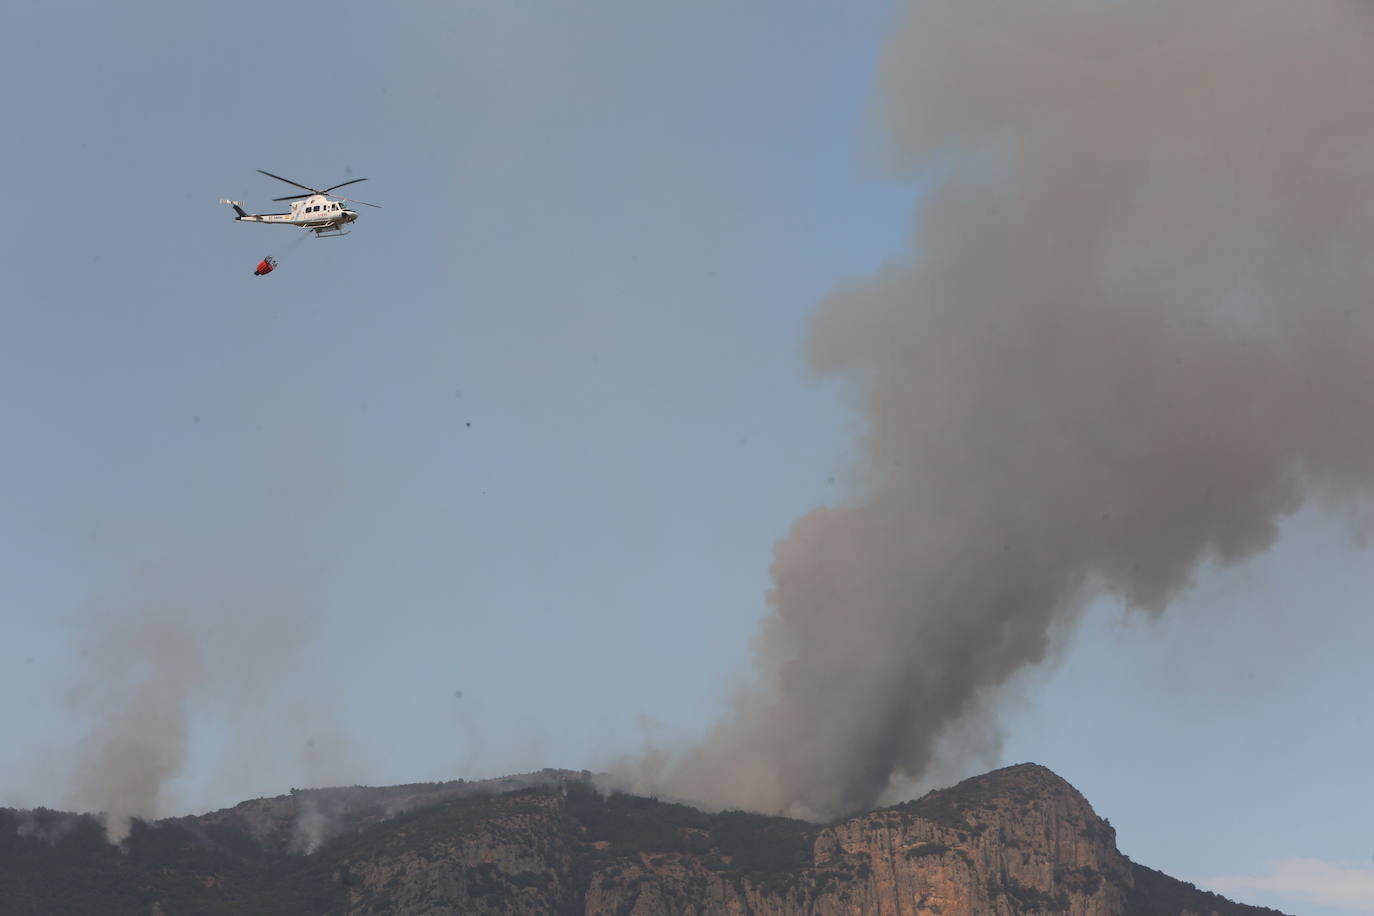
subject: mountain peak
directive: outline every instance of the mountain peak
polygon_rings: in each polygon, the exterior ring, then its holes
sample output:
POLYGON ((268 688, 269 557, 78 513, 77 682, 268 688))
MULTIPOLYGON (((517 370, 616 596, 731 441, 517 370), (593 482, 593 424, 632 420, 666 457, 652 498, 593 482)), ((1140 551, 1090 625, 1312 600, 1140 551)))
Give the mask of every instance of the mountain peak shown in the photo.
POLYGON ((1051 795, 1071 795, 1082 799, 1081 794, 1066 780, 1047 767, 1036 763, 1026 762, 1003 767, 965 779, 953 786, 937 791, 992 795, 1036 792, 1051 795))
POLYGON ((952 826, 985 821, 995 811, 1023 811, 1033 807, 1057 806, 1065 815, 1082 822, 1094 831, 1103 832, 1103 840, 1114 844, 1114 833, 1106 822, 1099 819, 1086 799, 1068 782, 1048 768, 1035 763, 1021 763, 968 778, 948 788, 933 790, 920 798, 895 805, 894 809, 912 813, 952 826))

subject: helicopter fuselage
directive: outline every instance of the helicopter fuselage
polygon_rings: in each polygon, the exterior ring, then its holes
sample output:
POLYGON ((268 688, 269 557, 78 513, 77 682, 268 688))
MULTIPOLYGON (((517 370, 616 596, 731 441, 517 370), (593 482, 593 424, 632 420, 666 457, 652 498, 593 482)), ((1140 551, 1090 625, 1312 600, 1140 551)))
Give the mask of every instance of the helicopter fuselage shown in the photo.
POLYGON ((238 202, 228 201, 236 209, 236 221, 254 222, 294 226, 314 231, 318 235, 341 231, 344 226, 356 220, 358 213, 345 207, 340 202, 331 200, 322 194, 291 203, 290 212, 254 214, 244 212, 238 202))
POLYGON ((308 192, 274 199, 278 201, 291 201, 289 213, 248 214, 243 208, 241 202, 224 199, 220 202, 233 206, 237 221, 243 221, 296 226, 314 232, 318 237, 345 235, 344 226, 358 219, 358 212, 344 207, 344 200, 373 207, 378 205, 330 194, 340 188, 353 185, 368 179, 357 178, 321 189, 311 187, 260 169, 259 173, 308 192))

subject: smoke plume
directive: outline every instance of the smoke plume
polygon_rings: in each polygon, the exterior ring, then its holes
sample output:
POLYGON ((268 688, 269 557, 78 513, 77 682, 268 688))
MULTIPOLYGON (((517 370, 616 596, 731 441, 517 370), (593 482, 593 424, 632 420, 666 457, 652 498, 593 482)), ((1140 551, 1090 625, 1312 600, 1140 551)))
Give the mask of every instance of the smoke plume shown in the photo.
MULTIPOLYGON (((322 523, 344 529, 345 509, 333 466, 286 435, 245 464, 241 502, 256 507, 235 524, 207 531, 194 516, 181 518, 169 538, 158 525, 130 526, 129 540, 156 544, 162 556, 105 589, 100 599, 74 618, 83 674, 69 691, 70 715, 87 728, 68 754, 72 773, 63 806, 105 814, 108 837, 116 843, 128 835, 131 818, 162 818, 213 802, 278 791, 302 775, 312 780, 357 778, 363 766, 335 720, 330 681, 304 677, 300 669, 321 632, 321 585, 333 560, 334 545, 316 535, 322 523), (202 778, 199 788, 187 776, 202 778)), ((303 438, 314 431, 300 423, 303 438)))
POLYGON ((892 783, 921 778, 950 733, 978 732, 1001 684, 1046 658, 1052 628, 1070 623, 1088 600, 1104 596, 1160 614, 1205 563, 1237 563, 1274 544, 1282 520, 1312 498, 1336 507, 1368 496, 1374 476, 1374 96, 1373 18, 1359 2, 995 2, 937 0, 913 5, 881 58, 879 108, 899 170, 938 169, 939 187, 923 204, 909 257, 829 295, 815 315, 808 358, 817 373, 849 384, 866 420, 855 460, 861 488, 850 503, 811 510, 776 548, 769 614, 757 639, 757 678, 700 745, 668 766, 664 788, 711 804, 828 817, 872 805, 892 783))
POLYGON ((98 706, 98 723, 83 745, 69 803, 84 809, 104 810, 109 838, 116 843, 128 835, 131 817, 159 813, 167 800, 164 796, 167 783, 179 773, 185 761, 187 749, 187 706, 202 669, 197 643, 188 628, 169 615, 149 615, 120 630, 104 634, 102 644, 87 651, 91 666, 81 693, 83 706, 98 706))

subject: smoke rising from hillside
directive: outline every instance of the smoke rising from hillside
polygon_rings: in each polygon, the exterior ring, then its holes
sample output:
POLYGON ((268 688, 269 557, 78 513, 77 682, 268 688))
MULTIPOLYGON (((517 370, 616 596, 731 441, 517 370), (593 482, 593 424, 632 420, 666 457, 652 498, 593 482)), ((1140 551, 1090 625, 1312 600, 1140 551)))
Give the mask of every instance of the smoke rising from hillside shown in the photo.
POLYGON ((179 773, 186 760, 188 732, 187 704, 203 670, 199 645, 188 628, 170 616, 150 614, 117 631, 102 633, 101 645, 90 647, 85 654, 90 662, 86 683, 78 693, 85 705, 96 705, 98 726, 91 731, 78 754, 72 793, 67 802, 83 809, 105 811, 107 833, 115 843, 128 835, 131 817, 162 813, 167 783, 179 773))
POLYGON ((344 526, 334 467, 321 460, 302 467, 298 440, 287 437, 264 453, 262 464, 248 462, 240 498, 261 508, 239 525, 207 532, 185 517, 179 542, 161 538, 156 526, 133 530, 165 551, 160 559, 110 587, 98 603, 75 619, 83 674, 68 692, 69 713, 86 727, 83 737, 69 750, 70 784, 61 804, 81 811, 104 812, 109 838, 117 843, 128 834, 131 818, 157 818, 181 813, 203 801, 198 792, 216 802, 282 788, 298 776, 317 781, 354 779, 364 766, 335 720, 327 685, 303 676, 309 648, 320 635, 321 587, 335 548, 310 535, 323 520, 344 526), (202 778, 208 790, 186 780, 188 776, 202 778))
MULTIPOLYGON (((277 695, 287 687, 300 633, 309 623, 309 609, 291 609, 298 616, 272 619, 253 606, 237 612, 212 600, 197 603, 187 600, 156 610, 111 615, 107 620, 88 620, 82 655, 85 667, 81 681, 68 692, 72 713, 87 719, 87 732, 72 750, 71 782, 62 804, 80 811, 103 812, 109 840, 118 842, 128 835, 132 818, 149 819, 183 813, 187 801, 177 784, 192 767, 192 735, 198 719, 224 731, 228 740, 222 752, 224 773, 214 781, 241 792, 263 784, 261 780, 289 762, 294 745, 283 746, 269 737, 281 710, 296 710, 296 697, 277 695), (235 625, 245 628, 241 635, 230 632, 235 625)), ((311 772, 307 737, 299 739, 305 745, 301 769, 311 772)), ((301 736, 317 734, 318 724, 301 725, 301 736)), ((255 590, 239 589, 238 598, 255 590)))
POLYGON ((872 805, 892 782, 922 777, 943 735, 977 728, 1001 684, 1046 657, 1051 632, 1099 594, 1160 614, 1205 562, 1237 563, 1272 545, 1282 520, 1314 496, 1336 505, 1367 496, 1374 481, 1374 150, 1374 28, 1358 2, 1120 3, 939 1, 914 4, 880 61, 880 110, 899 169, 943 168, 941 186, 923 206, 910 257, 829 295, 814 317, 809 356, 816 373, 849 382, 867 422, 855 458, 863 488, 852 503, 811 510, 776 548, 769 614, 756 641, 758 677, 704 741, 659 778, 672 793, 712 804, 826 817, 872 805))

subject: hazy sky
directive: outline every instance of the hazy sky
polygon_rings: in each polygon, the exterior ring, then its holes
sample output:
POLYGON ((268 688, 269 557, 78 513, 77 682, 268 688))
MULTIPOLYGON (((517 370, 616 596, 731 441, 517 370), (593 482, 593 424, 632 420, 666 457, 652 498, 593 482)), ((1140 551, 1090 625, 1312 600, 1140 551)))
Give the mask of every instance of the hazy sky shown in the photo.
MULTIPOLYGON (((855 457, 862 422, 840 383, 810 374, 807 337, 820 302, 906 253, 942 168, 889 170, 876 86, 879 57, 902 17, 896 2, 529 2, 432 4, 9 4, 0 10, 6 281, 0 312, 0 690, 0 804, 94 807, 122 797, 130 812, 187 813, 304 785, 473 778, 552 766, 595 769, 644 746, 689 743, 716 722, 750 665, 776 545, 803 514, 861 490, 855 457), (219 196, 262 210, 289 190, 254 168, 321 185, 367 176, 352 192, 370 202, 349 238, 297 243, 292 229, 235 224, 219 196), (282 260, 269 278, 250 274, 268 252, 282 260)), ((1247 901, 1316 915, 1374 911, 1370 571, 1357 517, 1314 507, 1288 519, 1276 547, 1240 567, 1208 570, 1157 620, 1099 601, 1060 636, 1059 663, 1019 676, 1003 709, 1003 762, 1043 762, 1080 787, 1134 859, 1247 901)), ((1374 180, 1367 147, 1350 153, 1374 180)))

